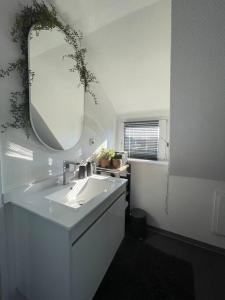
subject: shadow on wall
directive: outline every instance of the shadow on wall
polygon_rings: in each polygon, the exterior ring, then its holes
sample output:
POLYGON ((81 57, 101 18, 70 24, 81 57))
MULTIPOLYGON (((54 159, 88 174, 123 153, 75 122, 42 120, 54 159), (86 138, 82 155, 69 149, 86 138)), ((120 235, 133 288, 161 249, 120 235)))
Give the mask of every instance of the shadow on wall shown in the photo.
POLYGON ((103 135, 102 138, 98 137, 95 141, 95 145, 89 145, 87 146, 85 142, 85 147, 82 151, 82 146, 74 147, 74 156, 71 155, 71 150, 61 152, 61 155, 59 152, 49 151, 49 149, 45 149, 41 144, 37 146, 37 145, 32 138, 29 142, 29 147, 20 146, 25 144, 22 138, 17 139, 12 139, 18 143, 7 141, 4 146, 4 187, 6 191, 19 186, 28 184, 28 185, 36 181, 45 179, 51 176, 60 175, 62 172, 62 164, 64 159, 81 161, 84 157, 87 158, 97 151, 98 151, 103 147, 108 147, 108 141, 103 135))

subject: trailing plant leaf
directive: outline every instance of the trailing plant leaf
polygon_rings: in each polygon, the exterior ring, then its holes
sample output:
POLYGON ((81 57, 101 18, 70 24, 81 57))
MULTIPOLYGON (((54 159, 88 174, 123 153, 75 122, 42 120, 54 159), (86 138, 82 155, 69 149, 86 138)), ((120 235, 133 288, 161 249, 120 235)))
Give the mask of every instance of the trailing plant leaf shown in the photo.
POLYGON ((97 104, 97 98, 90 86, 91 83, 97 83, 97 80, 94 74, 88 70, 86 60, 86 54, 87 50, 81 46, 83 35, 81 32, 73 29, 68 25, 64 25, 59 19, 55 8, 52 4, 48 9, 44 2, 39 3, 35 0, 34 0, 31 6, 28 5, 24 6, 20 13, 16 15, 15 23, 12 27, 11 32, 12 40, 20 45, 21 54, 21 58, 11 63, 9 63, 7 68, 5 69, 0 68, 0 78, 4 78, 10 76, 11 72, 16 71, 20 76, 22 83, 22 87, 21 91, 11 92, 9 100, 11 106, 10 110, 12 118, 12 121, 1 125, 3 133, 8 127, 15 128, 24 128, 28 137, 31 126, 29 115, 29 88, 35 75, 33 71, 28 69, 28 37, 32 39, 31 27, 34 32, 38 37, 40 30, 50 30, 56 27, 65 33, 65 41, 73 47, 74 51, 73 53, 64 56, 73 60, 73 66, 69 71, 73 72, 77 71, 79 74, 81 83, 84 87, 85 92, 89 93, 92 97, 95 103, 97 104))

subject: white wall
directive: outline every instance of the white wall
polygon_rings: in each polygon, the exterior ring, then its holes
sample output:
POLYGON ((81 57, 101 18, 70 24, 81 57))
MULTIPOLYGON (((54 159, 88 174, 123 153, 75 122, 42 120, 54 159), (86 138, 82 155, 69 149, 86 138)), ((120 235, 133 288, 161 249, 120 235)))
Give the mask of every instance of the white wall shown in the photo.
POLYGON ((161 222, 165 219, 166 215, 165 213, 166 205, 165 200, 167 189, 168 162, 147 161, 141 160, 130 160, 131 168, 131 208, 138 207, 144 209, 148 214, 148 224, 157 227, 161 227, 161 222))
POLYGON ((188 1, 184 0, 174 0, 172 12, 172 48, 171 85, 171 173, 176 176, 184 176, 220 180, 225 180, 225 140, 224 136, 225 120, 224 116, 225 106, 225 86, 224 82, 225 74, 225 2, 222 0, 192 0, 188 1))
POLYGON ((212 180, 207 180, 199 178, 182 177, 170 176, 169 181, 169 195, 168 202, 166 200, 167 185, 168 167, 166 163, 137 161, 131 161, 132 178, 131 176, 131 206, 142 208, 147 212, 148 220, 148 224, 160 228, 197 240, 220 247, 225 248, 225 237, 213 234, 211 230, 212 226, 213 199, 215 190, 225 190, 225 182, 221 182, 212 180), (166 212, 168 203, 168 215, 166 212))
POLYGON ((168 111, 170 106, 170 80, 171 18, 171 0, 162 0, 155 3, 130 13, 102 27, 88 35, 87 44, 93 57, 89 59, 90 64, 101 82, 106 94, 113 104, 117 114, 139 113, 153 111, 168 111))
MULTIPOLYGON (((221 0, 200 0, 196 1, 174 0, 172 7, 172 50, 171 73, 171 147, 170 152, 171 160, 170 169, 172 176, 170 180, 170 213, 172 222, 168 226, 171 230, 205 242, 225 248, 225 237, 212 234, 211 229, 213 199, 213 194, 216 188, 225 188, 225 141, 224 137, 225 120, 224 116, 225 106, 225 87, 224 83, 225 73, 225 42, 224 38, 225 18, 225 2, 221 0)), ((225 219, 225 211, 220 212, 225 219)))
MULTIPOLYGON (((134 165, 133 170, 138 172, 134 176, 133 181, 137 180, 138 184, 133 192, 133 199, 135 206, 143 207, 149 213, 149 224, 213 245, 225 248, 225 237, 221 235, 216 235, 211 231, 213 208, 213 198, 215 190, 220 189, 225 190, 225 141, 224 136, 225 120, 224 116, 225 106, 225 87, 224 83, 225 73, 225 30, 225 2, 221 0, 172 0, 172 50, 171 73, 171 108, 170 112, 171 122, 170 141, 171 145, 170 152, 170 172, 168 208, 168 216, 165 212, 165 168, 149 165, 144 166, 134 165)), ((221 217, 225 219, 225 211, 221 210, 221 217)))

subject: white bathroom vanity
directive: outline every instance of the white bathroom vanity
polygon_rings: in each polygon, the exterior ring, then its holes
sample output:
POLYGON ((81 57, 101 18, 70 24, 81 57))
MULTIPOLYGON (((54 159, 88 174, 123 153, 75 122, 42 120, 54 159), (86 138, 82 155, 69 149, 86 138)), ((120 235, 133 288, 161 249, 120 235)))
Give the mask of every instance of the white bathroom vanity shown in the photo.
POLYGON ((77 180, 66 186, 53 184, 49 186, 37 185, 32 187, 26 191, 13 192, 6 196, 11 203, 14 222, 15 250, 15 283, 17 290, 29 300, 91 300, 103 278, 124 236, 125 224, 125 209, 127 205, 125 200, 126 186, 126 180, 124 179, 94 175, 84 180, 77 180))

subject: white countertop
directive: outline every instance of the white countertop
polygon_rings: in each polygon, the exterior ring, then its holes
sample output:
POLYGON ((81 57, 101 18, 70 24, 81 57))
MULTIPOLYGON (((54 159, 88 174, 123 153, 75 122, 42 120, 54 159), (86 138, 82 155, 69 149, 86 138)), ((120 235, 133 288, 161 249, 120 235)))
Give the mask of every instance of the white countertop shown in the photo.
MULTIPOLYGON (((100 214, 110 206, 114 199, 119 197, 126 190, 126 179, 107 177, 99 175, 93 175, 108 181, 110 182, 111 188, 106 192, 100 194, 80 207, 75 209, 46 198, 49 194, 65 189, 66 186, 61 184, 56 184, 56 177, 49 181, 45 181, 28 186, 15 189, 5 194, 5 201, 9 202, 18 207, 23 208, 32 213, 40 216, 48 220, 56 223, 64 227, 69 230, 85 219, 86 216, 90 215, 98 209, 100 214)), ((75 184, 73 182, 68 185, 68 189, 75 184)))

